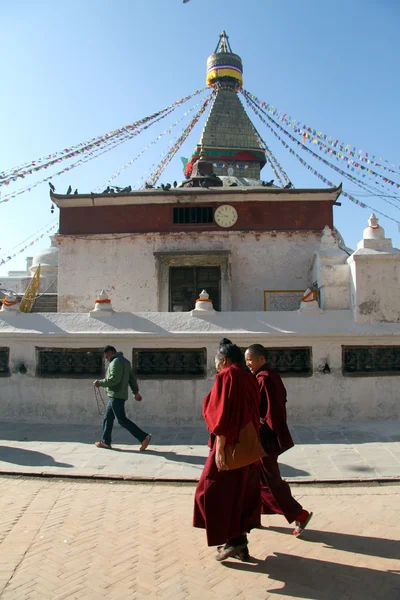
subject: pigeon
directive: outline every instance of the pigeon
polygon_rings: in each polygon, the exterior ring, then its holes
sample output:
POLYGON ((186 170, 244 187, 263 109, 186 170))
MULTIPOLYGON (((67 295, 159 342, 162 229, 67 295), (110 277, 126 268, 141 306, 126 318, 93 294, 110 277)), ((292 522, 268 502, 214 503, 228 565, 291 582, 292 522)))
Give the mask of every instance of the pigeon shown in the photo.
POLYGON ((177 181, 174 181, 173 183, 173 187, 176 188, 177 186, 177 181))
POLYGON ((183 0, 183 3, 186 3, 190 1, 191 0, 183 0))
POLYGON ((171 188, 171 184, 167 183, 169 184, 161 184, 161 189, 162 187, 163 191, 169 191, 171 188))
POLYGON ((291 182, 289 182, 285 187, 284 185, 284 189, 291 189, 293 186, 291 182))
POLYGON ((147 181, 145 184, 145 189, 154 189, 154 186, 150 184, 147 181))
POLYGON ((70 195, 72 191, 72 188, 70 184, 67 190, 67 195, 70 195))
POLYGON ((75 188, 74 195, 78 194, 78 189, 76 189, 75 188))
POLYGON ((122 192, 127 193, 131 192, 132 191, 132 187, 130 186, 128 186, 124 188, 123 187, 122 192))
POLYGON ((51 182, 47 182, 49 183, 49 186, 52 192, 55 192, 55 187, 51 182))
POLYGON ((107 188, 101 193, 105 194, 103 193, 109 193, 110 192, 110 188, 108 185, 107 188))

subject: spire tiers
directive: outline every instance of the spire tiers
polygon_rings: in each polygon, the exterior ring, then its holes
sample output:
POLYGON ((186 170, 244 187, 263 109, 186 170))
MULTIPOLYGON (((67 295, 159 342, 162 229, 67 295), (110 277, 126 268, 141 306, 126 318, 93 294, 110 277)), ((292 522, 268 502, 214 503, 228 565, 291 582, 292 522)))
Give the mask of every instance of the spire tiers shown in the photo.
POLYGON ((193 166, 201 154, 207 160, 213 163, 213 173, 218 176, 233 176, 259 180, 261 170, 266 162, 266 156, 255 129, 238 96, 237 91, 242 85, 242 74, 243 70, 241 58, 232 52, 227 34, 223 30, 214 53, 207 60, 207 84, 215 89, 215 97, 199 143, 185 167, 185 175, 188 180, 191 176, 193 166))

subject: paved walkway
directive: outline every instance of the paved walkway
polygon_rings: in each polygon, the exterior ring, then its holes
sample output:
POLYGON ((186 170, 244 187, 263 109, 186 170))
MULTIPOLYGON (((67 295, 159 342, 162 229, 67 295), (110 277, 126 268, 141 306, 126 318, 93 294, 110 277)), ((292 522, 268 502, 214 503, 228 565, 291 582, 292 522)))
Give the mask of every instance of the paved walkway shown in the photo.
MULTIPOLYGON (((153 434, 152 443, 146 452, 139 452, 139 447, 126 431, 116 425, 114 429, 113 451, 101 450, 94 447, 94 441, 98 439, 101 431, 100 422, 98 427, 0 422, 0 473, 14 473, 108 477, 135 479, 186 481, 197 481, 208 452, 206 430, 197 428, 163 429, 148 428, 153 434)), ((332 481, 400 479, 400 422, 384 422, 321 426, 308 426, 298 425, 290 427, 296 446, 281 457, 282 474, 291 481, 332 481)))
POLYGON ((303 505, 314 511, 314 517, 301 539, 295 539, 283 516, 263 517, 263 529, 253 531, 249 536, 252 562, 244 564, 232 558, 220 564, 214 560, 215 550, 206 546, 204 531, 191 528, 194 484, 167 485, 119 482, 95 482, 49 479, 33 479, 2 477, 0 481, 0 600, 246 600, 291 599, 330 600, 398 600, 400 587, 400 530, 398 512, 400 501, 400 485, 392 483, 349 486, 293 486, 293 492, 303 505))

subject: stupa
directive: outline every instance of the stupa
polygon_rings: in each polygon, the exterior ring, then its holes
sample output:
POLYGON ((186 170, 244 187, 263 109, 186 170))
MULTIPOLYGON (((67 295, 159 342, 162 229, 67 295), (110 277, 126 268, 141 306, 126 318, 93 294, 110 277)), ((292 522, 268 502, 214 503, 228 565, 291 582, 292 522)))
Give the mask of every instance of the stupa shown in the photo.
POLYGON ((185 174, 187 178, 191 177, 193 166, 201 155, 213 164, 213 171, 218 176, 243 177, 260 181, 260 172, 266 162, 265 152, 254 127, 243 107, 237 93, 243 83, 243 67, 241 57, 232 52, 228 37, 223 30, 214 53, 207 59, 207 71, 206 82, 208 86, 213 87, 216 93, 215 98, 199 142, 191 158, 186 165, 185 174))

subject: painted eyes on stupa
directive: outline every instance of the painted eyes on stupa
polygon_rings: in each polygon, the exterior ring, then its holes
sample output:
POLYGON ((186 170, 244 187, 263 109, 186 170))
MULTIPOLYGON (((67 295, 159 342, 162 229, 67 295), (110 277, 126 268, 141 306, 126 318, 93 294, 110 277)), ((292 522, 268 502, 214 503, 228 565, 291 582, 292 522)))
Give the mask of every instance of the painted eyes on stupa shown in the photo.
MULTIPOLYGON (((234 168, 242 170, 250 168, 248 164, 242 164, 238 163, 233 165, 234 168)), ((225 163, 221 162, 219 163, 213 163, 213 166, 216 168, 226 168, 228 165, 225 163)))

